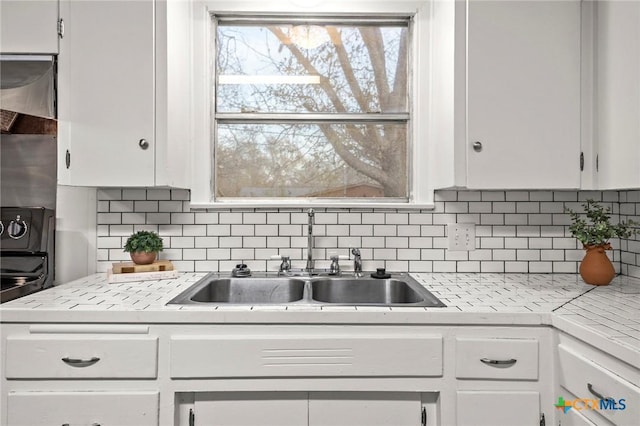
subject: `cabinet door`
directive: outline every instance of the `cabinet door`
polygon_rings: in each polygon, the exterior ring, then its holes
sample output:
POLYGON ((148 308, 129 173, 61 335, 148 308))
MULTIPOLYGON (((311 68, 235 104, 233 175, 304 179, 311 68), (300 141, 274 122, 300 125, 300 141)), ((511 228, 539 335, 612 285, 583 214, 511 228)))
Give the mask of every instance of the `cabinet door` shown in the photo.
POLYGON ((367 426, 416 426, 421 424, 422 409, 420 393, 396 392, 313 392, 309 394, 309 426, 354 426, 358 425, 367 426))
POLYGON ((307 392, 212 392, 197 394, 194 404, 195 424, 211 426, 296 426, 307 425, 307 392))
POLYGON ((539 392, 516 391, 512 392, 488 391, 458 391, 457 396, 457 405, 456 410, 457 426, 529 426, 539 424, 540 416, 539 392))
POLYGON ((65 36, 61 41, 61 51, 59 67, 59 124, 60 148, 59 177, 62 184, 93 186, 145 186, 154 184, 154 7, 153 0, 134 1, 72 1, 65 4, 61 12, 66 23, 65 36), (149 144, 147 149, 141 149, 141 139, 149 144), (69 168, 65 164, 68 150, 69 168))
POLYGON ((20 392, 10 393, 8 397, 8 424, 14 426, 87 425, 149 426, 158 425, 158 392, 95 392, 20 392))
POLYGON ((1 0, 0 5, 0 53, 25 53, 58 54, 58 33, 57 29, 58 13, 58 1, 47 0, 41 1, 7 0, 1 0))
POLYGON ((471 188, 580 188, 579 156, 580 152, 580 4, 579 0, 563 1, 496 1, 470 0, 468 14, 468 107, 467 186, 471 188), (480 151, 473 150, 475 141, 483 144, 480 151))
POLYGON ((598 163, 598 186, 603 189, 640 188, 640 125, 638 119, 640 112, 640 1, 612 1, 610 2, 597 2, 596 61, 596 86, 598 163))

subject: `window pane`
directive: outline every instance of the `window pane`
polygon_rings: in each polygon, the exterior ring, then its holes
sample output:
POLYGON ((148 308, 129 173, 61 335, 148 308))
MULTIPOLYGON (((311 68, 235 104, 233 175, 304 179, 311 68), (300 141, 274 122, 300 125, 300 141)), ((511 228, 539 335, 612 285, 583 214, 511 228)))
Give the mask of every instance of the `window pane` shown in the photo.
POLYGON ((218 125, 218 137, 215 158, 216 197, 304 197, 337 198, 386 197, 407 199, 407 151, 405 123, 381 124, 222 124, 218 125))
POLYGON ((296 25, 268 24, 238 25, 221 21, 217 27, 217 112, 246 112, 283 113, 299 112, 342 113, 388 113, 407 112, 407 23, 376 25, 296 25))

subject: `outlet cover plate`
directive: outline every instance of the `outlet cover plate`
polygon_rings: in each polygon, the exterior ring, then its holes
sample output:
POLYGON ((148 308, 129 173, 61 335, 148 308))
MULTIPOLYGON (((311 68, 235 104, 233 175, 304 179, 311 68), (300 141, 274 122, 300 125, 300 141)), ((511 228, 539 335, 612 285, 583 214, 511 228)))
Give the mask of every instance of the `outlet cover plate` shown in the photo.
POLYGON ((476 235, 475 228, 475 224, 456 223, 454 224, 448 224, 447 228, 448 236, 449 250, 454 251, 468 251, 475 250, 475 241, 476 235))

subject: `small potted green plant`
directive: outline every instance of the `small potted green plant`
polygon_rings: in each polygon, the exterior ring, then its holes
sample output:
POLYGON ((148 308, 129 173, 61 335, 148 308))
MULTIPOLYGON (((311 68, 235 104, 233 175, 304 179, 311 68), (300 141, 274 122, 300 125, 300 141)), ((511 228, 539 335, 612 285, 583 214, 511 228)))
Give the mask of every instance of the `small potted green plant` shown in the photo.
POLYGON ((129 252, 133 262, 140 265, 153 263, 156 259, 158 252, 163 251, 163 240, 154 231, 138 231, 130 236, 127 240, 124 249, 125 252, 129 252))
POLYGON ((584 211, 584 216, 566 207, 572 222, 569 227, 570 233, 581 242, 586 252, 579 269, 581 276, 586 283, 596 285, 608 285, 615 276, 615 270, 605 251, 611 249, 610 238, 627 238, 639 232, 637 228, 640 224, 631 220, 613 225, 610 221, 610 208, 604 207, 592 199, 588 199, 583 205, 584 211))

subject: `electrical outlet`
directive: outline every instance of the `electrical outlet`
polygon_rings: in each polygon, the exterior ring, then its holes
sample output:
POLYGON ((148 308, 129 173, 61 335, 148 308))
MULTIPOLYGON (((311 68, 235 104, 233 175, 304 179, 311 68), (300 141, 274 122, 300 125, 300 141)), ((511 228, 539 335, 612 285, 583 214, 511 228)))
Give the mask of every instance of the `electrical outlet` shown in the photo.
POLYGON ((447 230, 448 234, 449 250, 456 251, 466 251, 475 250, 475 224, 455 223, 457 224, 448 224, 447 230))

